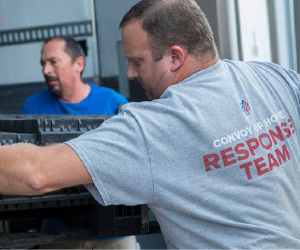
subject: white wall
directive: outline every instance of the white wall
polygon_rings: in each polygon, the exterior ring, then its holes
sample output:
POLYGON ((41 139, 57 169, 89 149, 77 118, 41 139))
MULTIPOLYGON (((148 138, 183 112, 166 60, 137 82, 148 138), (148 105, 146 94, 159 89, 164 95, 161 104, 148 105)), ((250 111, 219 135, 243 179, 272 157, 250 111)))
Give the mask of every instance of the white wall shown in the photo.
POLYGON ((119 29, 119 24, 122 18, 131 7, 140 0, 96 0, 95 3, 97 26, 100 59, 101 73, 102 77, 108 77, 117 76, 119 73, 118 63, 117 48, 117 41, 121 40, 121 37, 119 29))
MULTIPOLYGON (((0 8, 4 17, 0 23, 0 31, 8 29, 22 28, 76 21, 92 20, 93 15, 92 0, 0 0, 0 8)), ((116 44, 121 38, 119 24, 124 14, 140 0, 95 0, 98 44, 99 52, 95 49, 92 37, 88 37, 89 55, 87 59, 87 67, 84 73, 83 77, 93 77, 99 73, 95 63, 96 59, 99 57, 100 76, 105 78, 119 76, 119 70, 116 44)), ((0 84, 6 84, 34 82, 44 81, 39 63, 42 43, 29 44, 0 47, 0 84)), ((197 0, 209 19, 211 25, 214 31, 217 44, 219 43, 219 37, 217 20, 216 3, 219 0, 197 0)))
POLYGON ((270 35, 269 20, 267 4, 267 0, 239 0, 239 11, 241 38, 242 55, 242 59, 246 61, 267 61, 271 62, 272 60, 271 50, 270 35), (253 13, 255 13, 255 18, 253 18, 253 13))
POLYGON ((0 23, 0 30, 5 29, 23 28, 27 27, 51 24, 74 21, 91 19, 92 12, 90 0, 0 0, 0 7, 2 11, 2 20, 0 23))
MULTIPOLYGON (((0 8, 2 12, 2 20, 0 23, 0 31, 12 29, 19 29, 23 28, 47 25, 78 21, 92 20, 92 4, 91 0, 0 0, 0 8)), ((27 44, 6 46, 0 46, 0 85, 19 83, 39 82, 44 80, 41 72, 40 59, 40 51, 43 43, 31 43, 27 44)), ((87 58, 87 66, 83 76, 86 77, 93 77, 95 73, 95 69, 93 67, 94 58, 93 57, 93 39, 88 36, 87 41, 90 55, 87 58)))
MULTIPOLYGON (((101 73, 102 77, 108 77, 117 76, 119 73, 117 55, 116 47, 117 41, 121 40, 121 37, 119 29, 119 24, 122 18, 131 7, 140 0, 97 0, 95 1, 98 38, 100 58, 101 73)), ((218 47, 219 43, 219 38, 216 7, 217 5, 216 0, 196 0, 200 6, 207 16, 214 32, 216 42, 218 47)))

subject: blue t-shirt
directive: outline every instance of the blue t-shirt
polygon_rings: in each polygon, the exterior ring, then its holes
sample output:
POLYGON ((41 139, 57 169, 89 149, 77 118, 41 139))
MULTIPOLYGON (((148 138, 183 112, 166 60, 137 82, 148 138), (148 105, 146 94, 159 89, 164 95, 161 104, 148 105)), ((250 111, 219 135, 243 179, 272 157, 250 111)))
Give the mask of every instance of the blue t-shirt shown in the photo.
POLYGON ((118 106, 123 103, 128 103, 127 99, 112 89, 104 87, 100 87, 90 83, 88 84, 91 88, 89 95, 82 101, 78 103, 67 103, 60 100, 53 95, 47 90, 42 91, 29 97, 25 102, 21 110, 20 114, 77 114, 81 115, 85 114, 96 115, 94 114, 108 115, 112 115, 117 113, 118 106))

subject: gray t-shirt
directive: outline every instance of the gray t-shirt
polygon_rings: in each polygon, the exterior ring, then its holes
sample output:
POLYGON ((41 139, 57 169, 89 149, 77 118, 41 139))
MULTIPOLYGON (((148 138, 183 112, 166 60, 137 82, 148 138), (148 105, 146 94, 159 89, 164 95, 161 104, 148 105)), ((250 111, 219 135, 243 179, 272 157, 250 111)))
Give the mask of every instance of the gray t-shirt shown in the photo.
POLYGON ((151 102, 133 103, 124 106, 119 114, 108 120, 98 128, 67 143, 77 152, 93 179, 94 184, 87 187, 101 204, 123 204, 127 205, 148 204, 156 216, 169 248, 300 248, 300 111, 300 81, 297 73, 270 63, 246 62, 237 62, 224 60, 207 69, 194 74, 178 84, 169 87, 159 99, 151 102))

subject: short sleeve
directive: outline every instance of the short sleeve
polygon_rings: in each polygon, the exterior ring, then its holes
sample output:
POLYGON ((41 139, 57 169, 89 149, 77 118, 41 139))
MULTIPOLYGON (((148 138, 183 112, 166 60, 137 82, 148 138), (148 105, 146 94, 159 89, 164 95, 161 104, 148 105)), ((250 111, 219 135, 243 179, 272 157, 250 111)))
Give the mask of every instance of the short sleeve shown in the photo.
POLYGON ((153 183, 151 167, 147 150, 142 131, 134 116, 124 111, 104 122, 100 127, 66 143, 74 149, 87 169, 93 179, 94 185, 87 185, 87 187, 96 199, 101 203, 105 205, 116 205, 120 204, 129 205, 146 204, 151 202, 153 198, 153 183))

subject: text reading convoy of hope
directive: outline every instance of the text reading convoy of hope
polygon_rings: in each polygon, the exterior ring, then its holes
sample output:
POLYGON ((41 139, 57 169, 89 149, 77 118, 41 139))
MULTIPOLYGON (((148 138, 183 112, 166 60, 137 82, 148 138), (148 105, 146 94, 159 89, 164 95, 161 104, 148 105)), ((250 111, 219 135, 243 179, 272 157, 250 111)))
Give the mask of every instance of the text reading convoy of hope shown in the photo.
POLYGON ((255 172, 259 177, 260 176, 272 171, 274 167, 280 167, 282 163, 291 159, 286 144, 279 145, 271 153, 270 149, 274 147, 279 143, 290 139, 295 132, 291 119, 288 119, 288 123, 284 122, 285 114, 281 111, 264 120, 246 128, 223 137, 219 139, 214 140, 213 144, 215 148, 228 145, 252 135, 256 132, 260 132, 264 129, 266 132, 261 133, 258 137, 252 138, 228 148, 219 151, 221 153, 214 153, 203 156, 206 173, 212 171, 212 166, 215 169, 221 169, 221 166, 227 167, 246 160, 250 157, 258 155, 258 150, 264 149, 269 151, 266 158, 262 157, 257 158, 252 161, 240 165, 239 169, 244 169, 248 180, 252 179, 255 172))

